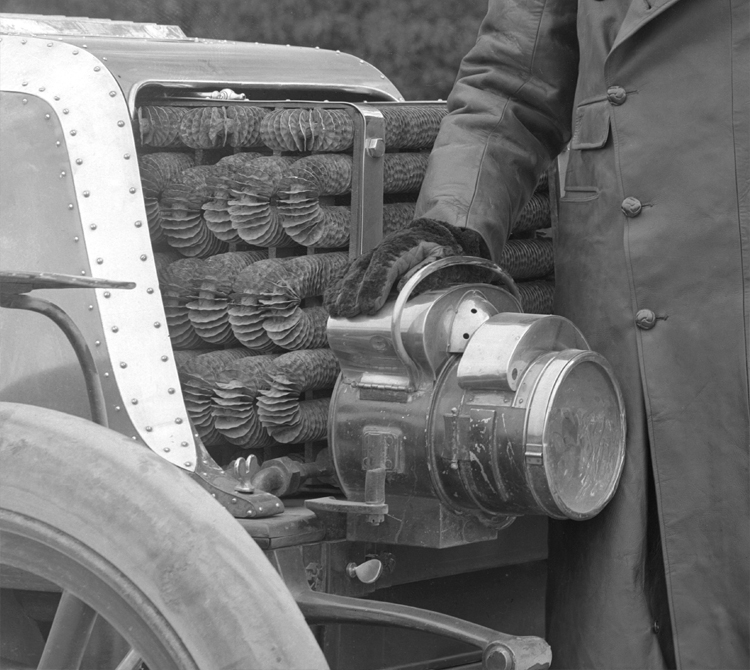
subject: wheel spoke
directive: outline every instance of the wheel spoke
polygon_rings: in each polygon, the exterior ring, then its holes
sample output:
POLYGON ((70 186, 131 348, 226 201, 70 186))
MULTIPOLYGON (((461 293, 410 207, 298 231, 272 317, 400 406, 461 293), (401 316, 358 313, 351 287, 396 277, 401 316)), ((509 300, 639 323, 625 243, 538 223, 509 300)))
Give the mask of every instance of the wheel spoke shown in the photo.
POLYGON ((83 657, 97 615, 93 609, 66 590, 61 597, 39 665, 37 670, 52 670, 62 668, 77 670, 83 657))
POLYGON ((140 654, 133 649, 131 649, 119 664, 115 670, 138 670, 142 662, 140 654))

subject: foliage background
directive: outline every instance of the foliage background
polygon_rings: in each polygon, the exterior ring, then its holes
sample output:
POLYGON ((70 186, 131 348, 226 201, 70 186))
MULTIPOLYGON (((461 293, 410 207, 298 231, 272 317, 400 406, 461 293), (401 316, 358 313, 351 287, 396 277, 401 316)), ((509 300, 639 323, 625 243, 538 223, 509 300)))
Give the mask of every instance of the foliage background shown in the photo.
POLYGON ((486 0, 0 0, 0 12, 55 14, 174 24, 179 25, 188 36, 321 47, 351 53, 373 64, 389 77, 408 100, 447 98, 456 75, 461 58, 472 46, 486 9, 486 0))

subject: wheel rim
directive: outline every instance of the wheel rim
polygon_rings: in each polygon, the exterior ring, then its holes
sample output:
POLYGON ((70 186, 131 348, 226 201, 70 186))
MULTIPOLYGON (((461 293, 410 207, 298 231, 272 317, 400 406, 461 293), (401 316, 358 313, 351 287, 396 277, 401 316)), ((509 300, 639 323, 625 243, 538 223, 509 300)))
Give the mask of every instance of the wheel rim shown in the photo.
POLYGON ((138 587, 111 563, 72 537, 37 520, 14 512, 0 510, 0 563, 51 582, 63 590, 63 594, 38 668, 75 668, 85 650, 95 617, 99 614, 132 648, 117 665, 115 670, 135 670, 143 660, 149 668, 167 670, 198 669, 178 635, 138 587))

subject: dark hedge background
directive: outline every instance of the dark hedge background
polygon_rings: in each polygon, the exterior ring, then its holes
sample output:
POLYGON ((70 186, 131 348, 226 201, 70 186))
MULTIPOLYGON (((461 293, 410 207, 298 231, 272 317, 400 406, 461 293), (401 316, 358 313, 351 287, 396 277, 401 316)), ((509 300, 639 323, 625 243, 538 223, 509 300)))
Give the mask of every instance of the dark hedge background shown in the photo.
POLYGON ((409 100, 446 98, 451 88, 461 59, 473 44, 486 8, 486 0, 0 0, 0 12, 55 14, 174 24, 180 26, 188 36, 310 46, 344 51, 365 59, 385 73, 409 100))

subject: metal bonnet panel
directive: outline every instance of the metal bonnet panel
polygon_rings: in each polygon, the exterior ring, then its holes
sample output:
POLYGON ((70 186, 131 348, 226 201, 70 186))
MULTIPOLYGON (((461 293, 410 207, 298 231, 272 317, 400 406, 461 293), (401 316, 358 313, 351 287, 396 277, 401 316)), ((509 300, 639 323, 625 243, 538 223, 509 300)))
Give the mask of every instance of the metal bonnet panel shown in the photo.
MULTIPOLYGON (((79 212, 81 240, 89 263, 79 272, 105 279, 136 282, 133 291, 93 291, 111 368, 99 370, 107 383, 114 380, 122 398, 122 407, 108 407, 108 411, 127 413, 135 429, 134 438, 142 441, 163 458, 192 472, 196 465, 196 448, 183 401, 162 306, 144 208, 134 142, 126 102, 114 77, 98 59, 81 48, 56 41, 5 35, 0 40, 0 90, 16 93, 43 100, 54 112, 62 130, 63 147, 67 152, 74 195, 67 207, 79 212)), ((95 350, 99 342, 89 341, 89 346, 95 350)), ((25 268, 32 271, 46 268, 25 268)))

